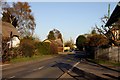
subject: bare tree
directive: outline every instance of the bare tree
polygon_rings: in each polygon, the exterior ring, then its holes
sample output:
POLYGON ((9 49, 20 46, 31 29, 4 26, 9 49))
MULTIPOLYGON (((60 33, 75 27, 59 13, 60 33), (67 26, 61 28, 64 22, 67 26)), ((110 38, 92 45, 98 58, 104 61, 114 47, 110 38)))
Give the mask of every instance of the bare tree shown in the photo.
POLYGON ((108 14, 107 15, 103 15, 105 16, 101 18, 101 20, 103 24, 103 25, 100 26, 100 27, 96 25, 95 26, 97 30, 100 34, 102 34, 107 37, 111 44, 112 43, 116 45, 117 45, 117 44, 115 40, 115 37, 112 31, 112 28, 115 26, 106 26, 108 27, 105 26, 110 17, 110 3, 108 6, 108 14))

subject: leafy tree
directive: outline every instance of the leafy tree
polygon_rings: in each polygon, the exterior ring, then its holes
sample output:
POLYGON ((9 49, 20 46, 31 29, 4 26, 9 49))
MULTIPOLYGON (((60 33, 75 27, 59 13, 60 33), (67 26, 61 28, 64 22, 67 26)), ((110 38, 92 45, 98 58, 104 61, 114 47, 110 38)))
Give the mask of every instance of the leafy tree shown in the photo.
POLYGON ((49 40, 55 40, 54 32, 52 31, 50 31, 47 37, 49 40))
POLYGON ((2 20, 8 22, 12 23, 18 30, 21 34, 23 36, 29 36, 33 35, 33 34, 35 27, 36 26, 34 17, 31 12, 32 12, 28 3, 26 2, 16 2, 18 3, 13 3, 12 7, 8 6, 8 4, 7 3, 3 3, 7 5, 5 6, 3 6, 2 10, 3 8, 3 16, 2 20))
POLYGON ((84 46, 85 48, 86 41, 87 41, 85 36, 83 35, 79 35, 76 40, 76 45, 79 50, 83 51, 84 46))
POLYGON ((107 45, 109 42, 107 38, 103 35, 99 34, 94 34, 96 35, 93 35, 88 38, 88 42, 89 44, 87 45, 91 46, 98 47, 105 45, 107 45))
POLYGON ((92 29, 91 34, 97 34, 96 30, 94 29, 96 28, 92 29))
POLYGON ((55 29, 53 29, 54 35, 56 39, 61 39, 62 43, 63 42, 62 35, 59 30, 55 29))
POLYGON ((47 38, 52 40, 61 39, 62 43, 63 42, 62 35, 59 30, 55 29, 54 29, 50 31, 47 37, 47 38))

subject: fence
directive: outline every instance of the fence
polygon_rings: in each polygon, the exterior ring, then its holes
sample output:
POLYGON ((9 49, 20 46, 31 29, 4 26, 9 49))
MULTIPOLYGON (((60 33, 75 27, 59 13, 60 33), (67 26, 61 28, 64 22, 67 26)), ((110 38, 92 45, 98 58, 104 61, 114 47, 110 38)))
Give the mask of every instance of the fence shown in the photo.
POLYGON ((96 51, 95 59, 96 58, 97 59, 109 60, 110 61, 120 62, 120 46, 114 46, 116 47, 112 47, 105 49, 101 49, 101 48, 96 51))

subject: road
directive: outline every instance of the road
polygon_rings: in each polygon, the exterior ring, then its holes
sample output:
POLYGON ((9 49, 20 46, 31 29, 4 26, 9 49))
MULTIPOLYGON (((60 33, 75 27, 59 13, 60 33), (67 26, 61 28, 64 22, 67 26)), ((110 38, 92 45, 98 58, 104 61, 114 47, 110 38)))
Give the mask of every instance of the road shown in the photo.
POLYGON ((100 80, 117 80, 119 72, 114 71, 107 69, 104 68, 90 62, 84 61, 81 62, 79 59, 74 58, 74 55, 58 55, 58 56, 51 58, 46 59, 44 60, 36 61, 28 63, 22 63, 12 64, 6 65, 2 67, 2 80, 8 80, 12 79, 11 80, 15 79, 19 80, 23 79, 27 80, 26 79, 30 80, 29 79, 35 80, 44 79, 53 79, 57 80, 61 79, 65 79, 82 80, 97 80, 95 79, 100 80))

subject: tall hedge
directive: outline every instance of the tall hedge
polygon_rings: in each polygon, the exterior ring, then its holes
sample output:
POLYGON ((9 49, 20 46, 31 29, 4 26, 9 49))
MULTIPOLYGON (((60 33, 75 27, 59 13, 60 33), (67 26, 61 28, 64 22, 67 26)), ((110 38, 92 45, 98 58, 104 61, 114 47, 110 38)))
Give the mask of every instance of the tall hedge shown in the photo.
POLYGON ((86 37, 83 35, 79 35, 76 40, 76 45, 79 50, 83 51, 83 49, 85 45, 86 41, 86 37))
POLYGON ((38 53, 41 54, 45 55, 50 54, 50 43, 48 43, 40 42, 36 44, 37 50, 38 53))

